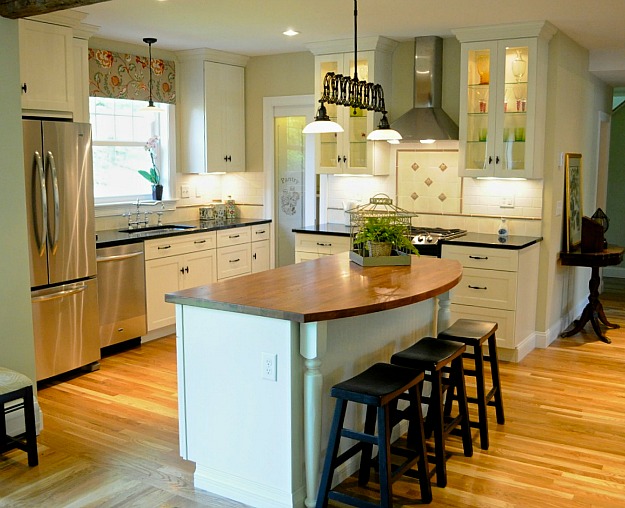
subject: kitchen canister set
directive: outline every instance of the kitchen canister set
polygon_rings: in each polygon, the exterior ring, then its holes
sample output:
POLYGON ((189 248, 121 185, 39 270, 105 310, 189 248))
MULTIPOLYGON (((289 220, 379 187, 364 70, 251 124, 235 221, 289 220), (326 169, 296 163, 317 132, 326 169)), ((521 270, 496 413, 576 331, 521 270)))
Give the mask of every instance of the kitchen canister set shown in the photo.
POLYGON ((236 218, 236 214, 235 201, 232 199, 227 199, 224 204, 220 202, 201 207, 199 208, 200 220, 223 220, 236 218))

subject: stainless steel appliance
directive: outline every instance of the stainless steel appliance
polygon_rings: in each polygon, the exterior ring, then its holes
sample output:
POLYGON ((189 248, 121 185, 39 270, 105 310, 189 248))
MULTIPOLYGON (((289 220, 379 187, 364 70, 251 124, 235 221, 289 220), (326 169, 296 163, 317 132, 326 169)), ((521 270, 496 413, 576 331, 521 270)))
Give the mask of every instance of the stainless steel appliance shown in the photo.
POLYGON ((23 120, 24 153, 32 304, 34 328, 37 381, 90 364, 96 365, 100 357, 96 273, 91 133, 91 125, 59 121, 23 120))
POLYGON ((99 319, 99 328, 100 346, 105 347, 144 335, 147 331, 143 242, 97 249, 97 255, 99 319))
POLYGON ((438 241, 445 239, 449 239, 459 237, 465 235, 467 231, 460 229, 452 229, 421 227, 411 226, 408 236, 412 237, 412 242, 416 247, 421 255, 437 257, 441 257, 441 246, 438 241))

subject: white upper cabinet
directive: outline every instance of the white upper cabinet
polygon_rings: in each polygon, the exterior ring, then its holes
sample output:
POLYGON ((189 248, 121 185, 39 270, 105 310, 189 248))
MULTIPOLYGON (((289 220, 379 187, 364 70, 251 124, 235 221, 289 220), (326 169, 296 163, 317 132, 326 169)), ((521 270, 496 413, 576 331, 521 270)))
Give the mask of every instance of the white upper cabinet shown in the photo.
MULTIPOLYGON (((328 115, 343 127, 344 133, 329 133, 316 135, 316 173, 327 174, 388 175, 390 146, 386 141, 367 141, 367 135, 377 127, 382 114, 349 107, 326 104, 328 115)), ((315 56, 315 100, 318 101, 322 94, 324 78, 327 72, 353 77, 356 65, 359 80, 381 84, 384 90, 385 100, 388 109, 391 86, 391 56, 397 42, 381 37, 370 37, 358 41, 358 62, 354 59, 353 41, 340 41, 312 44, 307 47, 315 56)), ((315 109, 320 105, 316 102, 315 109)))
POLYGON ((72 114, 74 108, 73 33, 71 28, 52 24, 20 19, 18 23, 19 36, 20 78, 22 90, 22 110, 56 112, 59 116, 72 114))
POLYGON ((546 106, 548 43, 556 29, 546 22, 453 30, 461 44, 461 85, 459 134, 460 140, 459 175, 469 177, 542 178, 543 173, 546 106))
POLYGON ((247 57, 208 50, 190 50, 177 53, 180 61, 177 67, 180 100, 176 108, 180 111, 180 169, 185 173, 245 172, 245 89, 244 74, 247 57))

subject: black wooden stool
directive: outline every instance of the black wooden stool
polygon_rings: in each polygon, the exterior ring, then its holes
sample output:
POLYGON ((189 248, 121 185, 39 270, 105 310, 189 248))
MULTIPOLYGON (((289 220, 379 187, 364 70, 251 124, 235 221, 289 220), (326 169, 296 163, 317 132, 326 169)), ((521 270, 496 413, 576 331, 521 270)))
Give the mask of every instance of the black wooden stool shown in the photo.
POLYGON ((438 487, 445 487, 447 483, 446 472, 446 460, 445 441, 446 437, 451 431, 460 426, 462 437, 464 455, 468 457, 472 456, 473 452, 463 371, 462 355, 467 347, 462 343, 425 337, 410 347, 392 356, 390 363, 425 371, 425 380, 430 381, 433 387, 429 397, 423 396, 422 401, 428 403, 428 413, 426 419, 426 432, 434 431, 435 457, 435 468, 430 472, 430 476, 436 473, 438 487), (450 387, 455 388, 457 393, 458 413, 454 418, 444 418, 443 395, 450 387), (443 373, 446 366, 449 366, 450 377, 446 378, 443 373))
POLYGON ((316 505, 317 508, 326 507, 330 499, 361 508, 378 507, 392 507, 392 484, 402 475, 415 473, 410 469, 417 463, 416 475, 420 484, 421 498, 424 503, 430 503, 432 499, 426 452, 420 392, 424 375, 421 371, 382 363, 378 363, 363 372, 332 387, 331 395, 337 399, 316 505), (363 486, 368 483, 372 461, 372 446, 377 444, 380 500, 378 504, 331 489, 335 469, 361 451, 358 483, 363 486), (398 399, 407 390, 411 397, 409 425, 418 431, 409 433, 407 447, 391 446, 390 439, 392 429, 397 420, 395 413, 398 399), (348 401, 367 405, 364 432, 359 432, 343 427, 348 401), (338 455, 341 436, 359 442, 338 455), (391 465, 391 453, 400 455, 406 460, 394 469, 391 465), (378 430, 375 436, 376 419, 378 430))
POLYGON ((489 449, 489 442, 487 412, 487 405, 495 406, 496 412, 497 424, 505 423, 495 333, 498 327, 497 323, 477 320, 459 319, 450 327, 438 334, 439 339, 458 341, 472 347, 472 352, 465 351, 463 358, 474 360, 474 369, 464 369, 465 375, 475 377, 476 381, 476 397, 467 396, 468 402, 476 404, 478 409, 478 421, 469 423, 473 427, 479 429, 481 448, 485 450, 489 449), (491 374, 491 389, 486 393, 484 362, 489 362, 491 374), (483 346, 486 341, 488 346, 488 355, 483 355, 483 346))
POLYGON ((18 448, 28 453, 28 466, 38 466, 38 457, 36 435, 36 430, 32 381, 24 375, 9 369, 0 367, 0 406, 3 411, 2 418, 0 418, 0 453, 18 448), (17 436, 9 436, 6 431, 6 416, 11 413, 23 409, 24 414, 25 432, 17 436))

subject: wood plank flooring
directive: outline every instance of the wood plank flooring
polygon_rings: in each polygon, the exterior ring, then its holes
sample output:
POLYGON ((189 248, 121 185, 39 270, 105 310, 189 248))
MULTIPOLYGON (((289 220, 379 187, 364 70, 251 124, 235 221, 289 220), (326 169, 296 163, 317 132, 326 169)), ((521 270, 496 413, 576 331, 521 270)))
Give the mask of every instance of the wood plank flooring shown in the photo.
MULTIPOLYGON (((444 489, 433 487, 433 507, 515 508, 520 507, 625 507, 625 281, 607 278, 602 299, 608 318, 624 327, 606 332, 614 343, 606 344, 597 340, 588 324, 585 331, 573 337, 556 340, 547 350, 536 349, 519 364, 501 364, 506 424, 497 426, 493 408, 489 409, 491 448, 483 452, 476 439, 474 457, 466 458, 460 453, 460 440, 452 437, 449 448, 454 453, 448 462, 448 485, 444 489)), ((102 359, 100 371, 41 384, 38 397, 44 414, 44 429, 39 437, 40 466, 29 469, 24 452, 14 451, 0 456, 0 507, 197 507, 234 508, 244 506, 193 488, 193 465, 178 457, 175 340, 169 337, 102 359)), ((418 484, 409 478, 394 484, 395 506, 408 507, 420 504, 418 484)), ((346 487, 366 494, 369 489, 358 489, 350 479, 346 487)))

